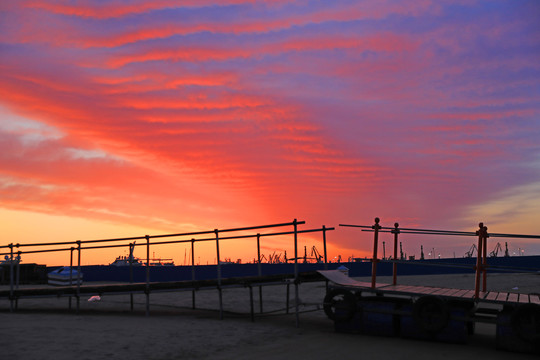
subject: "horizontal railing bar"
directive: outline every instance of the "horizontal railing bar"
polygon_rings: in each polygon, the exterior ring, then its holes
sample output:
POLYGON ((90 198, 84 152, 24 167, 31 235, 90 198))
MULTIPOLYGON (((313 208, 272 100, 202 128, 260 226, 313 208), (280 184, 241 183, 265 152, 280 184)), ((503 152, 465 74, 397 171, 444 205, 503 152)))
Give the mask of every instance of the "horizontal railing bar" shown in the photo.
POLYGON ((16 247, 20 247, 41 246, 48 246, 67 245, 72 244, 77 245, 80 241, 80 243, 103 242, 123 241, 132 240, 139 240, 147 238, 144 236, 139 236, 139 237, 117 238, 113 239, 93 240, 82 241, 78 240, 76 241, 62 242, 48 243, 40 243, 20 244, 13 245, 16 247))
MULTIPOLYGON (((216 241, 215 237, 210 238, 198 239, 187 239, 170 241, 154 242, 150 242, 150 245, 159 245, 179 243, 184 243, 208 241, 216 241)), ((72 248, 60 248, 62 249, 35 250, 31 251, 18 251, 17 254, 22 254, 41 253, 48 252, 67 251, 72 249, 72 248)), ((89 246, 81 247, 81 250, 90 249, 99 249, 123 247, 131 244, 116 244, 114 245, 89 246)), ((219 240, 229 240, 238 239, 253 238, 257 237, 257 233, 252 235, 244 235, 224 237, 220 237, 219 240)), ((319 232, 324 230, 329 231, 336 230, 333 228, 319 228, 317 229, 298 230, 296 234, 305 233, 319 232)), ((290 231, 288 232, 269 233, 263 234, 259 234, 260 237, 272 236, 289 235, 294 234, 294 231, 290 231)), ((140 244, 133 244, 133 246, 146 246, 146 243, 142 243, 140 244)), ((1 255, 8 255, 11 253, 0 254, 1 255)), ((78 249, 73 247, 76 251, 78 249)))
MULTIPOLYGON (((475 232, 458 231, 448 230, 422 229, 410 228, 397 228, 400 233, 419 234, 431 234, 454 235, 475 236, 479 235, 475 232)), ((540 235, 511 234, 499 233, 488 233, 488 237, 500 237, 519 238, 540 239, 540 235)), ((374 231, 372 226, 360 225, 355 225, 341 224, 338 226, 352 227, 356 227, 370 230, 362 230, 365 231, 372 232, 374 231)), ((396 227, 381 227, 379 232, 392 232, 396 230, 396 227), (389 230, 391 231, 384 231, 389 230)))
MULTIPOLYGON (((52 249, 36 250, 24 251, 20 251, 14 252, 14 256, 16 254, 28 254, 37 253, 54 252, 65 251, 69 251, 72 249, 70 248, 60 248, 58 249, 52 249)), ((8 255, 11 253, 0 253, 0 255, 8 255)))
POLYGON ((540 239, 540 235, 531 235, 513 234, 508 234, 492 233, 488 233, 488 236, 491 237, 500 237, 519 238, 525 238, 536 239, 540 239))
MULTIPOLYGON (((451 230, 446 230, 426 229, 405 228, 398 228, 398 230, 403 231, 416 231, 434 233, 450 233, 466 235, 476 235, 476 232, 457 231, 451 230)), ((382 229, 394 229, 396 228, 385 227, 382 229)))
POLYGON ((372 229, 372 226, 357 225, 345 224, 339 224, 339 226, 346 227, 350 227, 367 228, 372 229))
MULTIPOLYGON (((272 236, 290 235, 295 233, 293 230, 288 232, 271 233, 261 234, 242 235, 236 236, 224 237, 220 237, 219 240, 224 240, 241 239, 261 237, 272 236)), ((176 243, 187 242, 191 242, 193 239, 189 240, 180 240, 165 242, 160 242, 150 243, 153 245, 159 245, 176 243)), ((297 234, 304 233, 318 232, 323 231, 323 229, 322 228, 318 229, 300 230, 296 232, 297 234)), ((213 236, 212 238, 194 239, 196 241, 214 241, 217 239, 213 236)), ((324 230, 334 230, 334 228, 325 228, 324 230)), ((145 244, 140 244, 143 245, 145 244)))
MULTIPOLYGON (((407 234, 428 235, 440 235, 461 236, 476 236, 476 234, 472 233, 468 234, 462 233, 457 233, 447 232, 449 233, 441 232, 424 232, 420 231, 416 232, 412 231, 402 231, 404 232, 400 232, 400 234, 407 234)), ((388 230, 379 230, 380 233, 394 233, 394 231, 388 230)), ((367 232, 374 232, 374 230, 368 229, 364 229, 360 231, 367 232)))
MULTIPOLYGON (((246 227, 240 228, 218 229, 197 232, 181 233, 172 234, 152 235, 147 236, 150 238, 175 237, 182 236, 188 236, 201 235, 215 233, 216 230, 219 232, 229 232, 251 230, 277 227, 293 225, 296 222, 290 222, 284 223, 246 227)), ((116 238, 109 239, 81 240, 66 242, 42 243, 18 244, 13 244, 13 247, 44 246, 52 246, 73 244, 84 243, 112 242, 116 241, 139 240, 146 239, 146 236, 140 236, 136 237, 116 238)), ((296 221, 297 225, 305 224, 305 221, 296 221)), ((6 246, 0 246, 9 248, 10 244, 6 246)))

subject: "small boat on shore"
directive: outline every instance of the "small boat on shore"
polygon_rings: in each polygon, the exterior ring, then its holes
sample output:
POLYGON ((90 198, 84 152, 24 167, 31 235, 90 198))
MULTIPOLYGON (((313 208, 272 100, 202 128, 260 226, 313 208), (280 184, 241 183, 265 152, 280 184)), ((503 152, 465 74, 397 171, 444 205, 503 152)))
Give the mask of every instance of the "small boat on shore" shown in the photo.
POLYGON ((60 286, 68 286, 73 285, 82 284, 83 278, 83 273, 78 273, 77 269, 67 266, 52 271, 47 274, 48 282, 49 285, 60 286))

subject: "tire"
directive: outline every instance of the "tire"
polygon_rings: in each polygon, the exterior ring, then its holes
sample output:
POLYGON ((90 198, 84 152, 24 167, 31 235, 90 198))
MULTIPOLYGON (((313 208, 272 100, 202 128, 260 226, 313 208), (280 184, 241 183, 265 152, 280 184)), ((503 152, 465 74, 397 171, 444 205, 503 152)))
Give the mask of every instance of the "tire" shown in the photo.
POLYGON ((336 321, 347 321, 353 318, 355 314, 356 310, 356 296, 348 290, 342 289, 335 289, 328 292, 324 298, 323 307, 325 313, 329 319, 336 321))
POLYGON ((518 337, 528 342, 533 343, 540 341, 540 305, 530 303, 518 305, 511 315, 511 324, 512 328, 518 337))
POLYGON ((432 334, 437 334, 448 325, 449 313, 446 303, 441 298, 434 296, 425 296, 418 299, 413 305, 413 319, 417 326, 427 333, 432 334))

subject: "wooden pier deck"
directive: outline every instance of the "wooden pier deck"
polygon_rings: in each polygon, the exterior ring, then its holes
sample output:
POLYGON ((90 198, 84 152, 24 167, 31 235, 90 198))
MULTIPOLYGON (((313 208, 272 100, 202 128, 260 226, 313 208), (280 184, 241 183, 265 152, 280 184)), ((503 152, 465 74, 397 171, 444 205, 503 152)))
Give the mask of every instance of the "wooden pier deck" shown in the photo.
POLYGON ((395 285, 379 283, 373 288, 371 283, 359 281, 349 277, 339 271, 333 270, 320 270, 319 273, 327 279, 336 284, 342 287, 350 290, 365 291, 371 291, 379 294, 398 295, 402 295, 412 297, 417 297, 431 295, 447 299, 461 299, 471 301, 500 304, 514 304, 512 305, 528 303, 540 304, 540 296, 537 294, 523 294, 517 293, 492 291, 480 292, 478 299, 474 299, 475 291, 473 290, 438 287, 410 285, 395 285))

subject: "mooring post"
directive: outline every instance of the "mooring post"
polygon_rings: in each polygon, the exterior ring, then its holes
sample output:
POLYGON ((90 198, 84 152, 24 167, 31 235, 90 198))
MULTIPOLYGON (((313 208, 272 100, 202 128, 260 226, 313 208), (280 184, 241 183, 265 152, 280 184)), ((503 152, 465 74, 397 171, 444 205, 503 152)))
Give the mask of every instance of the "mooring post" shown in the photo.
POLYGON ((145 315, 149 317, 150 311, 150 239, 149 235, 145 235, 146 243, 146 275, 146 287, 145 291, 146 295, 146 311, 145 315))
POLYGON ((13 251, 13 245, 11 242, 8 246, 10 249, 10 312, 13 312, 14 310, 13 302, 14 298, 14 273, 13 264, 14 260, 13 251))
MULTIPOLYGON (((191 254, 192 264, 191 269, 192 281, 194 285, 195 279, 195 271, 194 254, 195 256, 194 248, 195 240, 193 237, 191 240, 191 254)), ((196 307, 196 303, 195 288, 193 288, 192 293, 192 309, 195 309, 196 307)))
POLYGON ((483 259, 482 263, 483 281, 482 291, 486 293, 487 285, 487 239, 489 235, 487 231, 488 230, 487 226, 483 226, 483 259))
POLYGON ((476 233, 478 237, 477 260, 476 265, 475 287, 475 291, 474 298, 477 299, 479 298, 480 285, 480 281, 482 272, 482 263, 483 265, 482 256, 483 252, 484 224, 479 222, 479 229, 476 233))
POLYGON ((397 262, 396 264, 397 258, 397 253, 398 235, 400 232, 399 227, 399 223, 396 222, 394 225, 395 229, 391 231, 394 235, 394 245, 393 266, 393 285, 397 285, 397 262))
MULTIPOLYGON (((258 276, 261 277, 262 275, 262 266, 261 262, 260 245, 260 233, 257 233, 257 244, 258 264, 258 276)), ((262 291, 262 287, 260 284, 258 287, 259 293, 259 297, 260 313, 264 312, 263 311, 263 306, 262 291)))
POLYGON ((220 251, 219 246, 219 232, 217 228, 213 231, 215 232, 216 240, 217 263, 218 291, 219 299, 220 313, 219 317, 221 321, 223 318, 223 301, 222 297, 221 278, 222 275, 221 272, 220 251))
POLYGON ((375 219, 375 224, 371 227, 374 231, 374 243, 373 248, 372 269, 372 276, 371 287, 374 288, 376 287, 376 277, 377 265, 378 259, 377 259, 378 237, 378 233, 381 228, 379 224, 380 220, 377 216, 375 219))
POLYGON ((298 248, 297 219, 294 219, 293 223, 294 229, 294 239, 295 261, 295 270, 294 268, 295 276, 295 281, 294 279, 295 287, 295 299, 296 327, 299 327, 299 280, 298 275, 299 277, 298 264, 298 248))
POLYGON ((76 308, 76 312, 79 313, 80 307, 80 295, 81 275, 81 241, 77 239, 76 244, 77 242, 78 258, 78 269, 77 278, 76 303, 77 301, 76 308))

